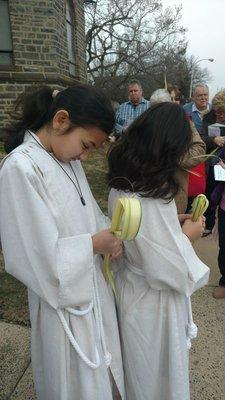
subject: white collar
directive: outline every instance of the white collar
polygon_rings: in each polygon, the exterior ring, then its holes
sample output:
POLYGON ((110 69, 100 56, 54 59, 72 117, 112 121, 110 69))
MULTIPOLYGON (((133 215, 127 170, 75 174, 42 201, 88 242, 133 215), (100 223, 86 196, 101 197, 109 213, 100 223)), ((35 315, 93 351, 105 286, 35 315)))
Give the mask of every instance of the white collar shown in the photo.
POLYGON ((195 112, 196 111, 200 114, 202 114, 203 111, 204 113, 207 109, 209 111, 210 110, 210 106, 208 102, 207 105, 207 106, 205 110, 202 110, 202 111, 197 108, 195 102, 193 102, 192 107, 192 112, 195 112))

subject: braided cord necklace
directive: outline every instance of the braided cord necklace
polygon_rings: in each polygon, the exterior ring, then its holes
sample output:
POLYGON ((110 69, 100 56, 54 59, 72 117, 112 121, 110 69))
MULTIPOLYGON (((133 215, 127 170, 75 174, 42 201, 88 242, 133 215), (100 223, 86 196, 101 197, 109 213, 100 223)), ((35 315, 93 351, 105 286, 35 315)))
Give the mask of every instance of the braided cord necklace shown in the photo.
POLYGON ((83 206, 87 205, 84 199, 82 191, 80 186, 79 181, 73 168, 70 162, 68 163, 73 174, 76 180, 76 184, 74 181, 68 173, 64 168, 53 154, 49 153, 47 149, 38 141, 30 130, 28 130, 28 132, 30 135, 41 148, 53 159, 64 172, 73 184, 80 198, 80 200, 83 206))

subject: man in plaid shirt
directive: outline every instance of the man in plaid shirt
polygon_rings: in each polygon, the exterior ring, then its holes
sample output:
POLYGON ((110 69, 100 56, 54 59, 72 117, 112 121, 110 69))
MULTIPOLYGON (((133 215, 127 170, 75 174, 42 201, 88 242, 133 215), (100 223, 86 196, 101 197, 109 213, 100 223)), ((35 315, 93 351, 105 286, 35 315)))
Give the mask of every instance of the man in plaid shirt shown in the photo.
POLYGON ((132 80, 128 86, 129 100, 126 102, 121 104, 118 108, 116 112, 116 116, 115 135, 116 137, 120 137, 125 131, 128 126, 149 107, 151 103, 142 97, 142 88, 140 82, 137 80, 132 80))

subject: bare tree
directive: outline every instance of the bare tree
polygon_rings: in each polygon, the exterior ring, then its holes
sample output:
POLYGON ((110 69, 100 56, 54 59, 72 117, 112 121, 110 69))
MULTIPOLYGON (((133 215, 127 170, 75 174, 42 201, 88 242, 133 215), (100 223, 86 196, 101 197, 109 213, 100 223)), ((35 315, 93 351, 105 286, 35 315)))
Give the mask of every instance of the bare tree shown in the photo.
MULTIPOLYGON (((86 31, 88 76, 90 81, 105 89, 114 98, 120 101, 125 97, 125 87, 128 79, 133 76, 138 77, 144 84, 146 95, 149 96, 153 90, 163 85, 165 70, 169 81, 183 87, 186 93, 186 88, 190 82, 190 73, 193 60, 187 58, 186 53, 187 44, 185 40, 185 30, 180 24, 182 6, 163 8, 162 1, 152 0, 96 0, 93 4, 86 6, 85 12, 86 16, 86 31)), ((197 72, 202 75, 200 67, 197 72)))
POLYGON ((152 67, 159 65, 158 55, 159 49, 167 43, 168 38, 171 37, 175 40, 175 35, 184 35, 184 30, 179 24, 181 13, 181 7, 169 8, 163 11, 162 2, 154 0, 96 0, 95 5, 86 7, 86 23, 87 29, 86 34, 88 58, 87 56, 88 73, 91 80, 101 79, 104 87, 104 78, 114 77, 120 75, 126 76, 146 72, 146 68, 149 68, 150 59, 152 67))

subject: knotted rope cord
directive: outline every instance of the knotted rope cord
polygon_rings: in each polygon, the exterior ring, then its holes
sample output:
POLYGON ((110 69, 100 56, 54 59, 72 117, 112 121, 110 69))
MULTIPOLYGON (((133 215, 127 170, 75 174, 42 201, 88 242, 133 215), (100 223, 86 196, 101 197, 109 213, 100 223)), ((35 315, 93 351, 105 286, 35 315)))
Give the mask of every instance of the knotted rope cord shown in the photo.
POLYGON ((196 325, 193 320, 192 307, 191 303, 191 299, 192 298, 188 297, 188 317, 187 334, 187 346, 189 350, 191 347, 191 339, 193 339, 197 337, 198 329, 196 325))
MULTIPOLYGON (((100 304, 96 274, 95 268, 94 270, 93 276, 94 296, 94 300, 90 302, 87 308, 83 310, 79 310, 71 308, 64 308, 68 313, 73 315, 82 317, 82 316, 86 315, 94 309, 95 318, 100 340, 102 344, 104 357, 107 368, 111 362, 111 354, 107 351, 106 347, 104 330, 103 326, 101 309, 100 304)), ((95 361, 91 361, 85 354, 76 340, 63 314, 62 310, 58 309, 57 313, 61 322, 65 332, 72 346, 75 350, 79 356, 84 362, 87 366, 93 369, 97 369, 100 365, 100 359, 96 343, 94 348, 95 356, 95 361)))
MULTIPOLYGON (((65 332, 72 346, 75 350, 79 356, 84 362, 86 365, 93 369, 97 369, 100 365, 100 360, 99 355, 96 344, 95 347, 95 358, 96 358, 95 362, 92 362, 84 353, 77 342, 67 323, 62 311, 57 309, 57 313, 59 317, 65 332)), ((89 309, 84 310, 82 315, 79 311, 79 314, 76 314, 76 310, 74 308, 73 315, 81 316, 84 315, 88 313, 87 310, 90 310, 90 304, 88 308, 89 309)), ((65 311, 69 312, 66 308, 65 311)), ((92 303, 92 309, 93 307, 93 301, 92 303)))

